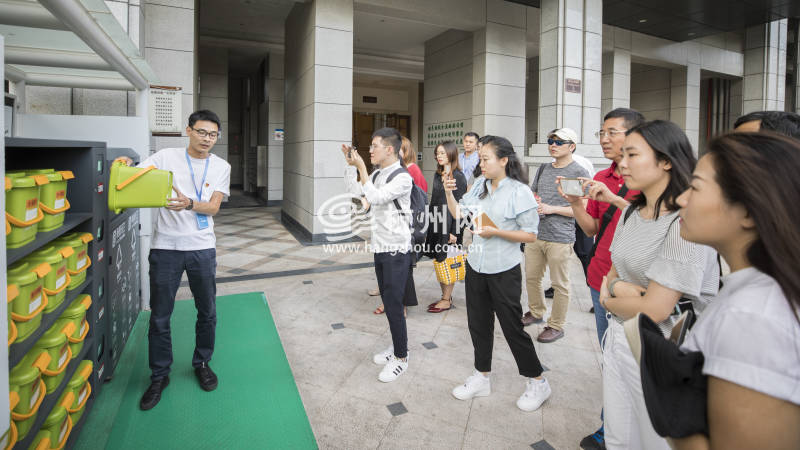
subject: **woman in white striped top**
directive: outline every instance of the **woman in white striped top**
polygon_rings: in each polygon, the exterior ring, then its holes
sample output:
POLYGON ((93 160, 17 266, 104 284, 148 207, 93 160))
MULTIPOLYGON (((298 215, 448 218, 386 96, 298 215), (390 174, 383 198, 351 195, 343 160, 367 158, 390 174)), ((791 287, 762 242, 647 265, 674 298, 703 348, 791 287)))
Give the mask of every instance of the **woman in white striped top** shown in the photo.
POLYGON ((623 148, 623 159, 618 166, 628 188, 642 191, 623 212, 623 219, 616 228, 611 248, 612 266, 601 287, 600 301, 609 313, 609 327, 604 337, 603 350, 604 371, 603 380, 606 448, 669 449, 668 443, 653 430, 645 407, 639 370, 624 335, 622 321, 643 312, 659 323, 665 332, 670 331, 678 301, 682 298, 698 299, 702 294, 711 295, 716 293, 719 275, 716 269, 716 253, 708 247, 688 242, 681 238, 676 198, 688 187, 696 162, 691 145, 682 130, 673 123, 659 120, 645 123, 628 131, 623 148))

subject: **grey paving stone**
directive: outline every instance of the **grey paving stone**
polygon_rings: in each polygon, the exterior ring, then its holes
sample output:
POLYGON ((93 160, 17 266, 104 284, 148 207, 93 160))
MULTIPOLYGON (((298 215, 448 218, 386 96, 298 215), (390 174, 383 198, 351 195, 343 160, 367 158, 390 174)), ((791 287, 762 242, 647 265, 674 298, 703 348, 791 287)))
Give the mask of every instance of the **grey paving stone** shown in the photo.
POLYGON ((342 323, 335 323, 330 326, 335 330, 341 329, 346 327, 345 326, 343 323, 342 323))
POLYGON ((395 403, 388 405, 387 404, 387 408, 393 416, 398 416, 407 413, 408 411, 401 401, 397 403, 395 403))
POLYGON ((234 268, 230 269, 226 272, 233 274, 240 274, 248 272, 246 269, 238 268, 234 268))
POLYGON ((310 285, 308 284, 313 284, 313 281, 311 280, 305 280, 304 279, 303 284, 310 285))
POLYGON ((426 342, 422 344, 425 348, 429 350, 434 349, 438 347, 434 342, 426 342))
POLYGON ((535 443, 530 446, 535 450, 555 450, 553 446, 551 446, 546 440, 542 440, 540 441, 535 443))

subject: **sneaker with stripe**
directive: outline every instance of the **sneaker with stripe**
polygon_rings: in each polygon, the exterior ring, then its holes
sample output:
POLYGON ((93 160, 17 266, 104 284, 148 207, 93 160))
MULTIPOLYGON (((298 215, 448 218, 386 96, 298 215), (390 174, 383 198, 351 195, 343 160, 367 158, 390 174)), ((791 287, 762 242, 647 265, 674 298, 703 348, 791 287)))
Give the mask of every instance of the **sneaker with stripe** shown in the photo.
POLYGON ((378 353, 373 356, 373 362, 378 365, 384 365, 388 363, 392 359, 394 355, 394 349, 392 345, 382 352, 378 353))
POLYGON ((395 380, 407 370, 408 366, 408 355, 405 361, 402 360, 393 355, 390 360, 379 374, 379 381, 386 383, 391 382, 395 380))

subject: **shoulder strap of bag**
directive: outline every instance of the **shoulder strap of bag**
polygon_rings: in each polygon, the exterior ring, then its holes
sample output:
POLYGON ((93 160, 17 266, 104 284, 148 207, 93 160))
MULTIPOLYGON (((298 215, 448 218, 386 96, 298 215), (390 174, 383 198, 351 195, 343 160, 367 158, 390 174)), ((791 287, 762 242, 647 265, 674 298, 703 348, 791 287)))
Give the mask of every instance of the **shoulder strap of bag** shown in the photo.
POLYGON ((539 180, 544 169, 544 165, 548 163, 544 163, 539 166, 535 175, 534 181, 532 185, 531 186, 531 190, 536 193, 538 193, 538 186, 539 180))
MULTIPOLYGON (((387 178, 386 183, 387 184, 393 180, 397 175, 403 172, 409 173, 408 172, 408 171, 405 167, 401 167, 396 170, 390 174, 387 178)), ((401 212, 402 214, 402 208, 401 208, 397 199, 394 199, 393 202, 397 210, 401 212)), ((413 180, 412 182, 412 191, 413 189, 413 180)))
MULTIPOLYGON (((611 205, 605 212, 601 220, 600 227, 596 238, 594 244, 590 253, 590 259, 594 256, 599 243, 618 208, 614 205, 611 205)), ((618 191, 617 195, 624 198, 628 191, 627 185, 623 184, 622 188, 618 191)))

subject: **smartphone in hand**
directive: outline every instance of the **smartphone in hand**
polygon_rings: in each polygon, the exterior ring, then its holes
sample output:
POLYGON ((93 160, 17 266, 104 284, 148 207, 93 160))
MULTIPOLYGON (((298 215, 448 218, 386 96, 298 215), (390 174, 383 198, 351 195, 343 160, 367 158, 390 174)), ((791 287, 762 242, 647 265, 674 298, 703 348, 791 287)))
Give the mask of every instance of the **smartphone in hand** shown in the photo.
POLYGON ((560 178, 560 185, 563 192, 567 195, 581 197, 585 195, 582 183, 578 178, 560 178))

